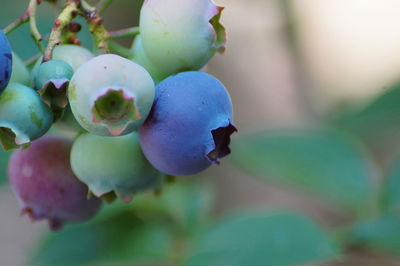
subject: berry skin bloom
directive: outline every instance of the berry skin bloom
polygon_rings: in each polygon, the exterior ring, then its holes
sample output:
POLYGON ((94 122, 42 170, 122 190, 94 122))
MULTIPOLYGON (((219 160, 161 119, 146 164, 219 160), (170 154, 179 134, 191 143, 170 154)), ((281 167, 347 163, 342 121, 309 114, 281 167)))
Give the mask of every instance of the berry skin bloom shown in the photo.
POLYGON ((217 52, 223 52, 225 49, 225 28, 220 24, 219 20, 223 8, 215 5, 211 0, 148 0, 143 3, 140 15, 140 32, 142 39, 144 51, 155 66, 168 74, 173 74, 182 71, 193 70, 197 70, 204 66, 212 57, 217 52))
POLYGON ((230 153, 229 145, 230 141, 230 135, 237 130, 232 123, 232 105, 229 95, 222 84, 218 80, 206 73, 192 71, 177 74, 166 79, 157 85, 155 101, 148 119, 139 129, 139 136, 142 149, 146 157, 159 171, 171 175, 188 175, 195 174, 207 168, 213 163, 219 163, 219 159, 230 153))
POLYGON ((117 136, 127 134, 137 129, 144 121, 150 111, 154 98, 155 92, 154 83, 149 73, 141 66, 129 60, 117 55, 109 54, 104 54, 94 58, 84 64, 76 70, 70 82, 68 90, 68 98, 73 114, 81 126, 92 134, 104 136, 117 136))
POLYGON ((37 92, 32 88, 16 83, 10 83, 0 96, 0 143, 5 150, 17 148, 21 145, 24 145, 44 135, 48 131, 52 124, 53 120, 53 115, 50 108, 44 103, 37 92))
POLYGON ((129 202, 135 193, 158 186, 161 179, 161 173, 155 169, 146 159, 141 150, 137 133, 135 132, 127 135, 114 137, 97 136, 89 133, 82 134, 74 142, 71 153, 71 165, 74 172, 78 178, 89 186, 90 192, 99 197, 112 192, 124 202, 129 202))
POLYGON ((34 142, 29 148, 15 151, 10 158, 8 169, 8 177, 13 190, 20 203, 22 208, 21 212, 29 215, 32 220, 48 219, 50 228, 54 230, 60 229, 65 222, 77 222, 89 219, 95 215, 101 206, 101 200, 94 197, 87 199, 88 192, 88 188, 76 178, 72 171, 70 164, 70 152, 72 145, 72 141, 63 137, 46 136, 34 142))
POLYGON ((4 34, 0 29, 0 93, 5 89, 8 84, 9 81, 12 73, 12 54, 10 46, 6 36, 4 34))

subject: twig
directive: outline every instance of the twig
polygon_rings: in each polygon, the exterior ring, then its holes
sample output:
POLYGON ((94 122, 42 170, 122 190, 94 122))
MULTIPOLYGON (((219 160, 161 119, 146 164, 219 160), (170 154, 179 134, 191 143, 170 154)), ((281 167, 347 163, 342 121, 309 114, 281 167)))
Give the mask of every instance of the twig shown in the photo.
POLYGON ((120 45, 113 41, 109 41, 109 48, 113 51, 122 56, 128 58, 132 57, 132 52, 131 50, 120 45))
POLYGON ((119 30, 110 32, 108 32, 109 39, 112 40, 126 37, 138 35, 140 33, 139 28, 139 27, 135 26, 137 27, 133 27, 119 30))
POLYGON ((32 66, 41 56, 43 54, 39 53, 35 55, 30 58, 28 58, 28 59, 24 61, 25 66, 28 67, 32 66))
POLYGON ((96 5, 96 9, 98 13, 101 13, 102 12, 111 4, 112 0, 102 0, 96 5))
POLYGON ((103 20, 99 15, 95 8, 88 4, 85 0, 81 0, 80 3, 81 3, 80 8, 89 26, 89 29, 94 38, 97 48, 99 53, 107 53, 109 50, 108 46, 108 42, 109 38, 107 30, 105 29, 103 24, 103 20))
POLYGON ((28 8, 28 12, 30 23, 31 34, 41 53, 44 53, 44 47, 42 43, 41 44, 42 38, 42 37, 38 30, 36 22, 36 11, 37 7, 41 2, 43 0, 30 0, 30 2, 28 8))
POLYGON ((10 33, 22 25, 28 22, 29 20, 29 10, 26 11, 26 12, 22 14, 22 15, 7 26, 3 29, 3 33, 5 34, 9 34, 10 33))
POLYGON ((58 17, 54 22, 53 28, 49 38, 49 42, 44 55, 43 62, 48 61, 51 59, 53 50, 55 46, 61 43, 61 35, 63 28, 69 24, 76 16, 78 13, 78 8, 76 2, 67 2, 67 4, 58 17))

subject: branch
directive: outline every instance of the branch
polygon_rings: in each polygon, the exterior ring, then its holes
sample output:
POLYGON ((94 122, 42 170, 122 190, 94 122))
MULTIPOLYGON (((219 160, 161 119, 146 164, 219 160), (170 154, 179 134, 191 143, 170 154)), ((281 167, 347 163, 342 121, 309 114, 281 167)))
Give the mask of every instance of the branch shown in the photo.
POLYGON ((98 13, 101 13, 102 12, 111 4, 112 0, 102 0, 96 5, 96 9, 98 13))
POLYGON ((67 2, 67 4, 58 17, 54 22, 53 28, 49 38, 49 42, 44 55, 43 62, 49 61, 51 59, 53 50, 55 46, 61 43, 61 35, 63 28, 67 26, 74 19, 78 13, 78 8, 76 3, 74 2, 67 2))
POLYGON ((120 45, 113 41, 110 41, 109 44, 110 49, 120 55, 124 57, 128 58, 132 57, 132 52, 131 50, 120 45))
POLYGON ((103 20, 99 15, 95 8, 88 4, 85 0, 80 1, 81 5, 79 7, 85 18, 89 26, 89 29, 94 38, 94 40, 98 49, 99 53, 107 53, 109 50, 108 46, 108 42, 109 38, 107 30, 105 29, 103 24, 103 20))
POLYGON ((114 40, 115 39, 138 35, 140 33, 139 28, 140 27, 130 27, 132 28, 128 28, 115 31, 109 32, 108 35, 110 40, 114 40))
POLYGON ((36 11, 37 7, 41 2, 43 0, 30 0, 30 2, 28 8, 28 12, 30 23, 31 35, 39 49, 42 54, 44 51, 44 47, 42 43, 41 44, 42 39, 42 35, 39 33, 36 22, 36 11))
POLYGON ((5 34, 9 34, 10 33, 22 25, 28 22, 29 20, 29 10, 24 13, 18 18, 3 29, 3 33, 5 34))

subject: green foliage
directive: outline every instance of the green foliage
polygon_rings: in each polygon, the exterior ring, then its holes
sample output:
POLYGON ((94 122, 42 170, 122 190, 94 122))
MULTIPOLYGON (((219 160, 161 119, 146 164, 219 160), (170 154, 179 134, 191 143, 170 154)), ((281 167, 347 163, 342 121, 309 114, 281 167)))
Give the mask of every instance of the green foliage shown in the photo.
POLYGON ((384 93, 379 96, 361 109, 353 112, 350 111, 344 112, 335 120, 336 123, 344 127, 358 135, 363 137, 368 140, 374 141, 372 140, 381 141, 385 138, 391 136, 396 135, 400 133, 400 81, 388 88, 384 88, 384 93))
POLYGON ((240 213, 230 218, 224 220, 209 229, 203 234, 200 235, 195 245, 192 253, 185 265, 188 266, 216 266, 223 265, 236 266, 249 265, 253 266, 282 265, 295 265, 331 259, 338 255, 339 249, 327 236, 318 225, 308 218, 302 215, 294 213, 277 213, 273 214, 266 212, 253 212, 251 213, 240 213))
POLYGON ((372 178, 375 173, 374 165, 364 147, 355 139, 339 131, 327 129, 315 129, 313 130, 297 130, 277 132, 265 132, 253 134, 236 140, 232 148, 233 152, 231 158, 238 166, 250 173, 264 179, 300 188, 310 193, 322 196, 345 207, 357 208, 368 203, 374 195, 374 186, 372 178))
POLYGON ((113 263, 124 263, 133 262, 145 265, 152 265, 159 262, 178 261, 183 251, 176 247, 185 242, 188 237, 202 228, 208 223, 209 216, 213 203, 213 193, 207 185, 180 182, 166 187, 164 192, 159 196, 155 196, 150 193, 138 195, 131 204, 126 204, 119 201, 104 207, 100 214, 92 221, 83 225, 75 225, 67 227, 59 233, 51 233, 45 237, 42 244, 35 252, 32 263, 36 265, 61 265, 84 265, 102 263, 109 265, 113 263))
POLYGON ((398 158, 395 162, 393 167, 387 177, 383 186, 383 192, 382 197, 384 206, 383 207, 387 210, 392 211, 397 210, 395 211, 400 211, 400 158, 398 158))
POLYGON ((166 259, 171 252, 173 237, 166 227, 160 224, 152 224, 139 219, 134 215, 130 213, 121 213, 112 217, 84 225, 72 226, 60 232, 47 237, 39 249, 37 255, 33 258, 33 263, 37 265, 85 265, 98 262, 104 263, 111 262, 115 263, 131 261, 151 263, 166 259))
POLYGON ((349 244, 356 245, 365 246, 390 252, 396 255, 400 255, 400 219, 399 214, 392 213, 380 217, 360 222, 360 223, 351 228, 350 232, 347 236, 349 239, 349 244))
POLYGON ((8 160, 11 154, 11 152, 7 152, 3 151, 4 150, 0 148, 0 185, 4 184, 7 180, 7 168, 8 160))

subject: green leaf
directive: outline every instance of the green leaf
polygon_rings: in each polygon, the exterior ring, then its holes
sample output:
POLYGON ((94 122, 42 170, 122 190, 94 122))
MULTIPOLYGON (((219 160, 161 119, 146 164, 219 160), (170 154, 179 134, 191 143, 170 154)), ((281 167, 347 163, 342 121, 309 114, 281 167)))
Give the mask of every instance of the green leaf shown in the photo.
POLYGON ((110 206, 106 207, 102 215, 108 215, 129 210, 144 219, 151 221, 161 218, 171 220, 178 230, 182 230, 186 233, 194 233, 206 225, 211 217, 211 212, 214 208, 215 198, 214 190, 207 184, 203 182, 189 182, 179 179, 173 184, 164 186, 160 195, 155 195, 152 193, 143 193, 136 195, 130 205, 117 201, 110 206))
POLYGON ((125 212, 114 216, 88 223, 84 225, 77 225, 68 227, 57 233, 52 233, 46 237, 40 247, 35 253, 32 262, 35 265, 85 265, 99 263, 105 263, 105 265, 112 263, 125 263, 129 262, 152 263, 168 260, 171 253, 173 237, 167 228, 161 224, 157 224, 142 221, 130 213, 125 212))
POLYGON ((383 190, 382 196, 384 208, 387 210, 394 211, 392 210, 400 211, 400 158, 398 158, 395 162, 393 167, 389 173, 385 181, 386 181, 384 185, 383 190))
POLYGON ((7 167, 9 158, 11 154, 11 152, 7 152, 3 151, 4 150, 0 148, 0 185, 1 185, 7 182, 7 167))
POLYGON ((377 141, 381 142, 384 138, 396 135, 400 132, 400 82, 398 82, 389 87, 384 89, 382 94, 365 106, 359 110, 356 110, 343 112, 336 118, 335 122, 369 141, 377 141))
POLYGON ((361 222, 353 227, 347 237, 349 238, 349 244, 364 246, 375 249, 379 249, 385 251, 390 252, 396 255, 400 255, 400 218, 398 214, 391 213, 384 216, 373 219, 366 221, 361 222))
POLYGON ((266 132, 254 134, 235 140, 232 149, 231 159, 240 167, 250 173, 261 178, 302 189, 309 193, 322 196, 331 201, 346 207, 358 209, 362 205, 366 205, 371 199, 375 190, 375 185, 371 178, 377 173, 367 151, 360 143, 343 132, 327 129, 311 129, 309 130, 294 130, 283 132, 266 132))
POLYGON ((339 249, 324 233, 318 225, 303 215, 292 213, 280 213, 270 214, 262 212, 254 212, 252 213, 240 213, 230 218, 226 219, 212 227, 199 237, 194 246, 193 252, 186 262, 185 266, 218 266, 220 265, 239 266, 247 265, 256 266, 302 265, 301 264, 331 259, 338 255, 339 249))

